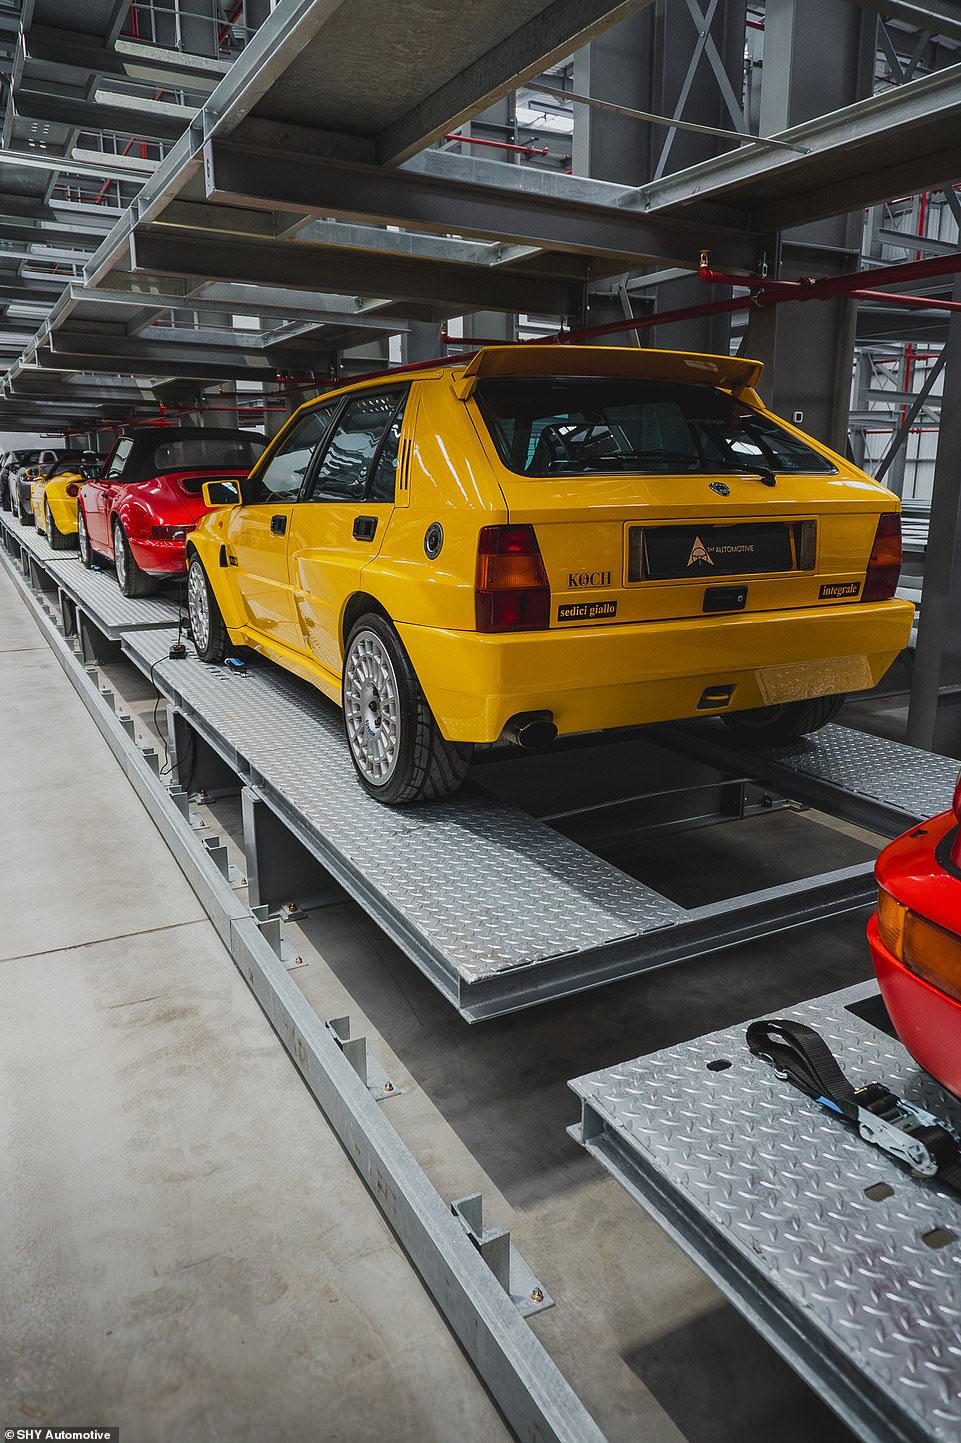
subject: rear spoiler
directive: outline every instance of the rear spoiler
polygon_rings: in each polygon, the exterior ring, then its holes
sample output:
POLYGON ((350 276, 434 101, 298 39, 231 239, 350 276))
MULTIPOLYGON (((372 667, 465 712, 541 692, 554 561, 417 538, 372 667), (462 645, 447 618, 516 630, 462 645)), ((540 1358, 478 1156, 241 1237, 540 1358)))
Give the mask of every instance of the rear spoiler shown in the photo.
POLYGON ((754 390, 763 370, 763 362, 753 360, 675 351, 616 347, 529 343, 520 345, 482 348, 453 379, 453 389, 460 400, 469 400, 479 379, 492 377, 559 376, 674 380, 726 389, 739 396, 754 390))

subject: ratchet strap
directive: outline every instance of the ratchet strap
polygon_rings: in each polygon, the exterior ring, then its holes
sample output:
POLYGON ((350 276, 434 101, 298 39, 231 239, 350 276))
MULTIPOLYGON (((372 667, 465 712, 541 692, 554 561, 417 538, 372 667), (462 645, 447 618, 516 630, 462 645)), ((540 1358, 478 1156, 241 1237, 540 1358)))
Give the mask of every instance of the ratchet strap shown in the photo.
POLYGON ((776 1075, 787 1081, 856 1128, 862 1138, 889 1156, 908 1166, 917 1177, 934 1179, 961 1192, 961 1138, 953 1125, 891 1092, 879 1082, 855 1088, 848 1079, 824 1039, 810 1026, 788 1019, 773 1019, 750 1023, 745 1036, 750 1052, 772 1065, 776 1075))

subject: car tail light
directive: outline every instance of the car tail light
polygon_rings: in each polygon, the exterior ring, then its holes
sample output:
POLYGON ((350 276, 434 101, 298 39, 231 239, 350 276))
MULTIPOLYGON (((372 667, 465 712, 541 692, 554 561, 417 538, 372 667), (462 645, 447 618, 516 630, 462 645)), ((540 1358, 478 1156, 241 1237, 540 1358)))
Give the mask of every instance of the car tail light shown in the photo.
POLYGON ((878 927, 881 938, 888 950, 909 970, 941 991, 961 1002, 961 937, 942 928, 913 912, 881 888, 879 892, 878 927))
POLYGON ((475 590, 476 627, 479 632, 498 632, 548 628, 550 613, 550 586, 534 530, 531 525, 502 525, 483 527, 479 535, 475 590))
POLYGON ((80 485, 76 483, 68 483, 65 489, 67 495, 73 498, 79 497, 80 492, 80 485))
POLYGON ((880 516, 862 594, 862 601, 890 599, 895 593, 900 575, 902 560, 901 518, 898 512, 888 512, 880 516))
POLYGON ((192 527, 186 526, 154 525, 151 529, 151 538, 157 540, 180 541, 185 539, 192 527))

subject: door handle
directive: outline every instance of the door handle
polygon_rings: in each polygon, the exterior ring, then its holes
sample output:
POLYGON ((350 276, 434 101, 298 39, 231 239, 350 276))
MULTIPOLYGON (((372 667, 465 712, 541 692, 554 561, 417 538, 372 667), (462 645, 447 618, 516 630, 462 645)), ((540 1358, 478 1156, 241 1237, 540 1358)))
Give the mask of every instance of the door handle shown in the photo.
POLYGON ((375 516, 359 516, 354 519, 352 534, 354 539, 368 541, 374 539, 379 519, 375 516))
POLYGON ((271 516, 270 529, 273 534, 281 535, 285 534, 287 526, 287 517, 284 514, 271 516))

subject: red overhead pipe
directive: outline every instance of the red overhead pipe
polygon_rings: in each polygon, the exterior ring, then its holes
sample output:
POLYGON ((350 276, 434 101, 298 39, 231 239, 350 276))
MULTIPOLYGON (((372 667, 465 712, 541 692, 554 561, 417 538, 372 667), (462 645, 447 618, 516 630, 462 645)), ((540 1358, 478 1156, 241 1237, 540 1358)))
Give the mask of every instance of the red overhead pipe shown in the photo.
POLYGON ((444 139, 484 147, 496 148, 523 154, 545 156, 549 155, 549 147, 540 148, 501 141, 471 137, 457 133, 445 134, 444 139))
POLYGON ((232 27, 240 15, 243 8, 243 0, 239 0, 232 11, 228 14, 226 22, 220 29, 218 33, 218 49, 222 49, 225 41, 229 35, 232 27))
POLYGON ((763 275, 730 273, 716 270, 709 266, 708 252, 702 251, 699 272, 701 280, 707 283, 744 287, 761 293, 761 304, 771 304, 775 295, 786 298, 807 299, 824 299, 858 293, 867 281, 873 291, 880 286, 957 274, 961 269, 961 252, 862 271, 822 278, 804 277, 792 281, 772 279, 763 275))
POLYGON ((908 308, 939 310, 951 312, 961 311, 961 302, 952 301, 929 297, 909 295, 893 292, 858 289, 848 293, 851 297, 858 299, 893 302, 908 308))

